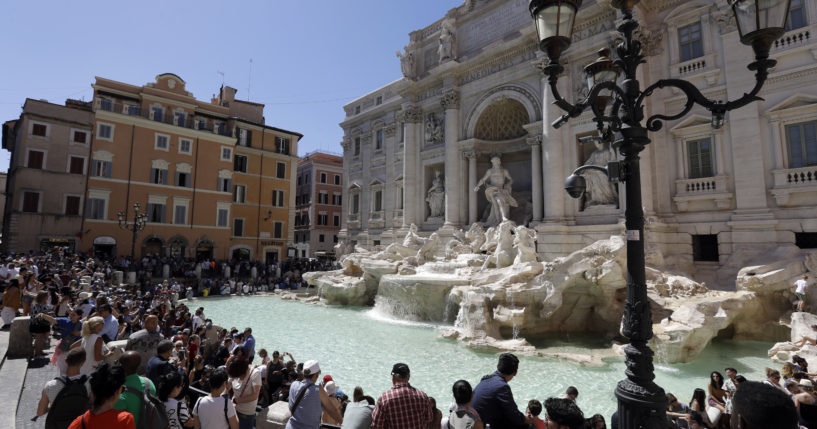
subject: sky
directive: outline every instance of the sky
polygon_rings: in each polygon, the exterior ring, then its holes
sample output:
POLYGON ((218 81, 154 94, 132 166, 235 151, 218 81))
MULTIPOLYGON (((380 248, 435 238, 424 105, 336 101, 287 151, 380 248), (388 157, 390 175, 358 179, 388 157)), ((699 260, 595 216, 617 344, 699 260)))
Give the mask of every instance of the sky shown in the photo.
MULTIPOLYGON (((343 104, 402 77, 396 52, 409 43, 408 33, 426 26, 444 16, 447 11, 462 4, 462 0, 345 0, 244 0, 222 1, 206 0, 118 1, 8 0, 0 19, 0 40, 4 41, 5 53, 0 72, 0 121, 18 119, 25 98, 42 99, 63 105, 66 98, 92 100, 95 75, 138 86, 155 81, 155 76, 170 71, 185 80, 187 90, 200 100, 209 100, 223 83, 238 89, 237 98, 265 104, 265 124, 305 134, 299 146, 299 155, 318 150, 341 153, 342 130, 338 124, 344 119, 343 104)), ((0 171, 7 171, 10 153, 0 149, 0 171)))

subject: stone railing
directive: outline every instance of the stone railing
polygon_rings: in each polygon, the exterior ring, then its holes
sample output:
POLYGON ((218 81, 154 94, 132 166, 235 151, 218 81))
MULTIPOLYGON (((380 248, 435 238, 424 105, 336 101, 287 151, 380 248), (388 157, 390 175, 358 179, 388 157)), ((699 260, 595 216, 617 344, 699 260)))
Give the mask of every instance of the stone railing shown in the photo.
POLYGON ((713 176, 715 177, 710 177, 691 179, 681 179, 676 181, 676 195, 697 195, 702 194, 726 192, 728 181, 728 176, 713 176))
POLYGON ((775 41, 772 50, 776 52, 810 44, 815 40, 811 39, 816 28, 813 25, 792 30, 786 33, 780 38, 775 41))
POLYGON ((792 194, 809 193, 817 193, 817 165, 813 166, 779 170, 773 170, 774 186, 771 192, 780 206, 793 205, 798 204, 796 200, 791 200, 792 194))

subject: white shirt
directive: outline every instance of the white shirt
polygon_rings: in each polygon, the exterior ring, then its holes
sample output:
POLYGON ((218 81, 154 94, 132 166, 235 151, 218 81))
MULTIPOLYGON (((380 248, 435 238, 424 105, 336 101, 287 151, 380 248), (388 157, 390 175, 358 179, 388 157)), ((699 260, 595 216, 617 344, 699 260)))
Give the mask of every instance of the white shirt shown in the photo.
POLYGON ((236 411, 233 403, 222 396, 214 398, 209 395, 199 398, 193 409, 193 415, 197 417, 202 429, 229 429, 229 425, 226 419, 236 415, 236 411), (227 401, 227 418, 225 418, 224 411, 224 401, 227 401))
MULTIPOLYGON (((53 403, 57 396, 64 386, 61 380, 55 378, 47 382, 43 390, 46 395, 48 399, 49 404, 53 404, 53 403)), ((69 380, 74 381, 82 377, 82 373, 75 376, 69 377, 69 380)), ((90 394, 90 387, 88 382, 86 379, 86 389, 90 394)))
POLYGON ((169 397, 168 400, 164 403, 169 422, 169 429, 182 429, 186 423, 190 420, 191 417, 184 401, 180 402, 177 400, 169 397))
MULTIPOLYGON (((234 398, 245 397, 251 396, 255 387, 260 387, 262 383, 261 373, 260 370, 252 369, 250 375, 244 379, 234 378, 230 379, 234 394, 234 398)), ((256 399, 253 401, 236 404, 236 412, 246 415, 254 415, 255 413, 258 396, 256 394, 256 399)))
POLYGON ((803 279, 800 279, 795 282, 796 289, 796 293, 799 294, 805 294, 808 287, 808 285, 807 281, 803 279))

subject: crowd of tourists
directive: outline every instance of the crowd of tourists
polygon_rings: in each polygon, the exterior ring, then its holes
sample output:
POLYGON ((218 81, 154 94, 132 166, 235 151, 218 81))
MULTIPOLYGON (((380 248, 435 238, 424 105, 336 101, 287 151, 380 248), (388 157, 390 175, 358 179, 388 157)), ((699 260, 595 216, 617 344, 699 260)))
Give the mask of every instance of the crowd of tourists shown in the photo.
MULTIPOLYGON (((12 255, 0 267, 0 283, 4 290, 0 315, 7 326, 18 315, 29 315, 34 359, 50 359, 61 375, 44 385, 34 419, 45 418, 47 428, 95 429, 100 428, 174 428, 235 429, 254 428, 257 412, 279 402, 291 411, 287 429, 328 427, 351 428, 472 428, 595 429, 608 427, 604 417, 581 410, 576 401, 580 392, 572 385, 562 396, 528 401, 522 413, 509 384, 523 368, 515 354, 500 354, 496 370, 473 385, 466 380, 453 381, 450 398, 431 398, 411 382, 411 369, 404 363, 395 363, 391 371, 392 387, 375 399, 356 386, 349 397, 331 375, 323 373, 318 359, 296 360, 291 352, 268 351, 258 346, 251 327, 223 329, 206 316, 202 307, 189 308, 185 295, 201 292, 184 283, 184 279, 143 283, 131 288, 112 284, 113 264, 68 253, 57 248, 44 254, 12 255), (57 341, 51 354, 49 341, 57 341)), ((673 393, 667 393, 667 428, 817 428, 817 399, 806 361, 797 356, 780 371, 768 368, 766 381, 748 381, 733 368, 712 372, 707 389, 698 389, 682 403, 673 393)), ((262 268, 298 272, 318 267, 302 266, 262 268)), ((222 287, 235 278, 206 276, 222 287)), ((617 428, 617 414, 612 415, 610 427, 617 428)), ((230 292, 245 292, 236 282, 230 292)), ((140 261, 142 267, 154 261, 140 261)), ((241 264, 233 273, 241 273, 241 264)))

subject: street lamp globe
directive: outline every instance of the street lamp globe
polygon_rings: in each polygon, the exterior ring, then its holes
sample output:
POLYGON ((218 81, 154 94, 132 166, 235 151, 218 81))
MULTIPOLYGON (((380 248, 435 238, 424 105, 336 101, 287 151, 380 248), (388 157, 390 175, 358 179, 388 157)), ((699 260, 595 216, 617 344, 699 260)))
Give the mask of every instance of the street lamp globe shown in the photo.
MULTIPOLYGON (((598 51, 599 57, 593 62, 585 66, 584 70, 587 80, 588 88, 592 89, 596 85, 605 82, 611 82, 615 83, 621 71, 619 67, 614 62, 610 57, 611 52, 609 48, 603 48, 598 51)), ((602 89, 599 92, 595 101, 600 111, 603 111, 612 97, 613 89, 602 89)))
POLYGON ((582 0, 530 0, 529 9, 535 23, 540 49, 547 53, 551 64, 557 64, 562 53, 571 43, 576 14, 582 3, 582 0))
POLYGON ((757 58, 762 59, 768 58, 770 48, 773 42, 785 32, 786 22, 788 18, 791 0, 728 0, 729 4, 733 10, 742 43, 752 46, 757 58))

